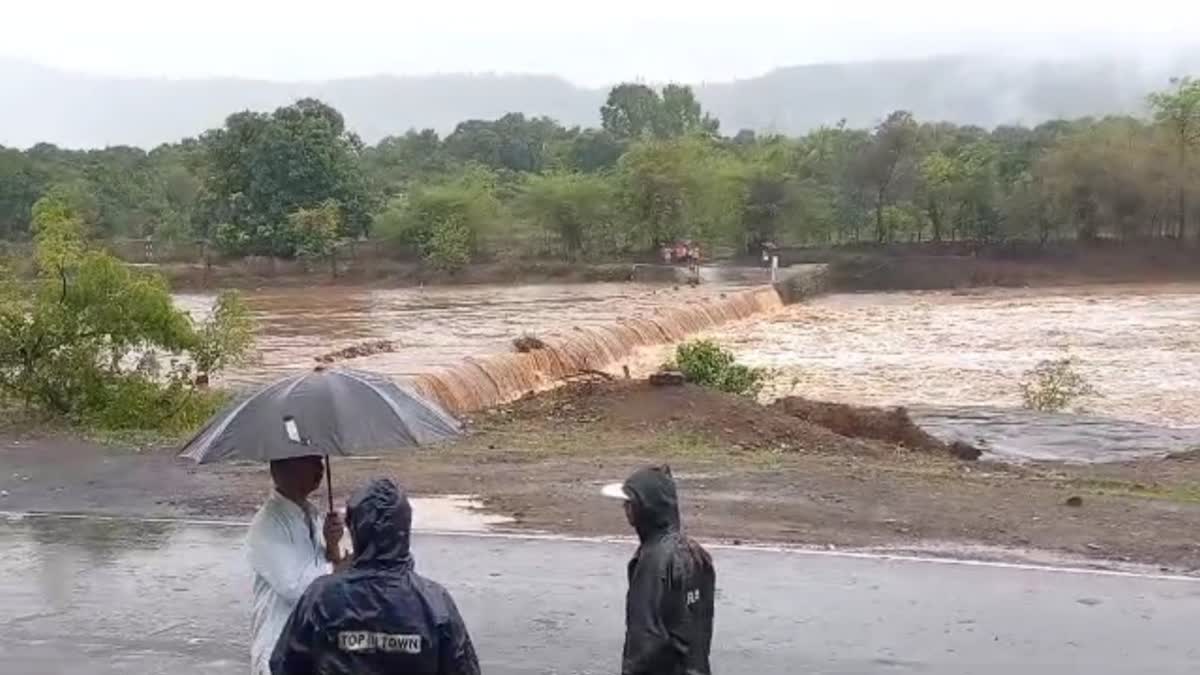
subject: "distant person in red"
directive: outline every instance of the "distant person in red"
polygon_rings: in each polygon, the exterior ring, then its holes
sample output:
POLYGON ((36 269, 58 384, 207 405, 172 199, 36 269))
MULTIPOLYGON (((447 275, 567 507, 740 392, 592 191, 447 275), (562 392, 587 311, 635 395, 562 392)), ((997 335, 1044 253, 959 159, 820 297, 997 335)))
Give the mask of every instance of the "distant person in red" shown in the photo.
POLYGON ((675 244, 674 255, 675 260, 682 262, 687 262, 691 257, 689 245, 685 242, 678 242, 675 244))
POLYGON ((701 546, 682 532, 675 483, 667 466, 639 469, 622 484, 610 484, 602 490, 606 496, 623 500, 628 521, 638 534, 640 546, 628 566, 629 587, 626 600, 626 629, 621 675, 711 675, 709 659, 713 629, 715 574, 711 558, 701 546))

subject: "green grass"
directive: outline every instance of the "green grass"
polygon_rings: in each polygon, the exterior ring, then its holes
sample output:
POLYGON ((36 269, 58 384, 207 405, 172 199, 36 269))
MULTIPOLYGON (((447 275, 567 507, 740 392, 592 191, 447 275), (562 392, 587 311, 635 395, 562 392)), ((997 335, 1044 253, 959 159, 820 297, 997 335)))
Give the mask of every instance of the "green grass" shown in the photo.
POLYGON ((76 421, 33 408, 28 408, 21 403, 0 399, 0 434, 16 435, 27 434, 70 434, 94 443, 116 449, 139 451, 144 449, 179 445, 186 441, 212 413, 224 406, 229 400, 229 393, 215 389, 190 399, 186 409, 181 409, 173 420, 165 420, 161 428, 139 429, 128 424, 121 428, 113 428, 97 422, 76 421))
POLYGON ((1077 479, 1069 482, 1071 486, 1085 492, 1101 495, 1161 500, 1172 502, 1194 504, 1200 503, 1200 483, 1183 483, 1166 485, 1158 484, 1148 485, 1131 481, 1115 479, 1077 479))
POLYGON ((544 420, 485 420, 474 427, 474 433, 455 447, 465 452, 481 452, 518 454, 533 459, 547 459, 557 457, 633 456, 691 459, 727 459, 735 455, 767 454, 738 451, 703 434, 671 430, 641 432, 625 431, 599 431, 567 426, 561 430, 547 430, 544 420))

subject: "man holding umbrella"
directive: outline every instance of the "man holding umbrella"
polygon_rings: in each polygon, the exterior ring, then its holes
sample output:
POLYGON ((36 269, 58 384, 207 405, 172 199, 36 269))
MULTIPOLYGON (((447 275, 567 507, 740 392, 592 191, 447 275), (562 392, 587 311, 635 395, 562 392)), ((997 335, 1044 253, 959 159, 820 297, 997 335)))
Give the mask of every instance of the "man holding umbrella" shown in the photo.
POLYGON ((253 589, 252 653, 253 675, 270 675, 269 659, 284 625, 303 593, 316 578, 329 573, 342 561, 340 546, 344 526, 335 511, 323 516, 307 499, 320 485, 325 469, 323 458, 318 455, 270 461, 270 473, 275 489, 254 517, 247 539, 249 562, 254 574, 253 589))
POLYGON ((249 559, 254 573, 254 598, 252 660, 253 675, 269 673, 268 660, 286 620, 311 582, 341 563, 340 544, 343 528, 340 519, 334 514, 330 458, 371 450, 412 448, 450 439, 461 433, 461 425, 435 403, 385 377, 359 370, 319 368, 289 376, 251 392, 211 419, 185 446, 181 455, 202 464, 228 460, 269 461, 274 492, 255 517, 248 536, 249 559), (323 518, 307 499, 320 485, 323 472, 327 486, 328 515, 323 518))

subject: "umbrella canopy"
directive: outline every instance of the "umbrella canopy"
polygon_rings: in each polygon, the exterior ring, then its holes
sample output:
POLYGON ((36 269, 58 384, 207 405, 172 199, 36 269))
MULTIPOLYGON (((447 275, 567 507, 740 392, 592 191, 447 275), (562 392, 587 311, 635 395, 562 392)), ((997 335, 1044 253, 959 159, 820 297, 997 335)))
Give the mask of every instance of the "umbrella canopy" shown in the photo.
POLYGON ((182 455, 201 463, 234 459, 267 461, 310 455, 350 455, 365 451, 413 447, 437 442, 461 434, 461 425, 436 404, 382 376, 354 369, 318 369, 282 379, 251 394, 212 418, 183 448, 182 455))

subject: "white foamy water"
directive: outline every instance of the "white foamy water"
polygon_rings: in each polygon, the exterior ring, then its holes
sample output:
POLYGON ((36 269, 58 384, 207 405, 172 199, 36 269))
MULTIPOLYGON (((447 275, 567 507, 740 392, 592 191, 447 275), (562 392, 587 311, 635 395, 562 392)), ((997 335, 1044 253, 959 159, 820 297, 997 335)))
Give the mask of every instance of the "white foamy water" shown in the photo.
MULTIPOLYGON (((791 395, 860 405, 909 406, 917 422, 944 440, 965 440, 993 455, 1015 460, 1048 459, 1111 461, 1138 456, 1159 456, 1200 446, 1200 284, 1105 286, 1048 289, 989 289, 967 292, 913 292, 831 295, 789 308, 764 320, 727 327, 706 334, 733 350, 743 363, 774 369, 767 397, 791 395), (1077 359, 1077 368, 1099 392, 1071 411, 1089 416, 1036 414, 1021 410, 1020 381, 1041 360, 1068 357, 1077 359)), ((667 357, 669 350, 662 349, 655 358, 667 357)))
POLYGON ((1088 412, 1137 421, 1177 426, 1200 425, 1200 284, 1046 289, 990 289, 967 293, 944 292, 831 295, 792 307, 770 318, 711 333, 747 363, 779 370, 771 393, 782 395, 791 391, 808 397, 858 404, 1015 407, 1021 404, 1019 385, 1024 373, 1042 360, 1071 356, 1101 395, 1085 403, 1088 412))

